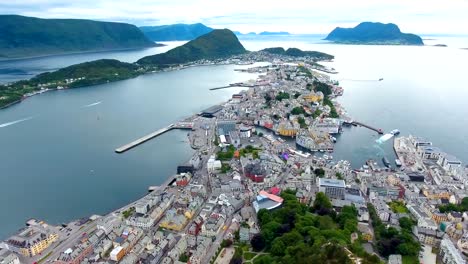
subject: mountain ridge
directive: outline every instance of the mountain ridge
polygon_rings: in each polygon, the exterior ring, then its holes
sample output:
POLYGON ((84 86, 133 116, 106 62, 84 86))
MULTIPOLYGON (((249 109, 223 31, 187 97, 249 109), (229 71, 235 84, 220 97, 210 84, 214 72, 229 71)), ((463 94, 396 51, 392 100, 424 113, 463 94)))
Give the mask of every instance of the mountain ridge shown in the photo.
POLYGON ((127 23, 109 22, 105 22, 81 19, 44 19, 40 18, 15 15, 0 15, 0 57, 5 59, 31 57, 52 55, 70 53, 115 50, 152 47, 158 45, 151 41, 135 26, 127 23))
POLYGON ((353 28, 344 28, 338 27, 328 34, 325 40, 329 40, 336 43, 347 44, 363 44, 386 45, 425 45, 420 37, 414 34, 402 33, 397 25, 392 23, 387 24, 376 22, 363 22, 353 28))

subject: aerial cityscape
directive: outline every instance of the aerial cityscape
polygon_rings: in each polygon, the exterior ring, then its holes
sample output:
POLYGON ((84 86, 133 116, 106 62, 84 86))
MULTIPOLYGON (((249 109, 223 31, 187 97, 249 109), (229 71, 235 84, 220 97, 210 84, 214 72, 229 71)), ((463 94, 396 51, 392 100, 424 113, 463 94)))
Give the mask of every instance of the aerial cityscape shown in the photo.
POLYGON ((49 0, 28 0, 23 3, 0 3, 0 182, 0 264, 39 263, 75 264, 82 263, 218 264, 315 263, 434 263, 451 264, 468 263, 468 148, 465 73, 468 61, 468 34, 464 10, 468 10, 468 2, 459 0, 444 4, 434 1, 340 1, 302 1, 265 5, 261 0, 235 4, 223 1, 136 1, 85 0, 71 3, 49 0))

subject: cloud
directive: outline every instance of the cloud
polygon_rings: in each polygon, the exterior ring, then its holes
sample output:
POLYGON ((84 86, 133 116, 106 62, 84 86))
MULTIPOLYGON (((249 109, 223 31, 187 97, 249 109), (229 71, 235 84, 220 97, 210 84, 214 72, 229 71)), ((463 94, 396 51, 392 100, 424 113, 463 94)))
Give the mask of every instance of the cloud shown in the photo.
POLYGON ((226 27, 243 32, 256 31, 289 31, 295 33, 326 33, 338 26, 345 27, 354 26, 360 22, 365 21, 393 22, 399 25, 404 31, 418 33, 457 33, 468 34, 467 19, 465 14, 468 9, 468 1, 460 0, 441 1, 437 0, 326 0, 300 0, 278 1, 252 0, 173 0, 169 1, 155 0, 77 0, 73 1, 53 0, 34 0, 4 1, 0 0, 0 12, 4 14, 17 14, 47 18, 81 18, 125 22, 141 25, 154 25, 178 23, 192 23, 201 22, 210 26, 222 28, 226 27))

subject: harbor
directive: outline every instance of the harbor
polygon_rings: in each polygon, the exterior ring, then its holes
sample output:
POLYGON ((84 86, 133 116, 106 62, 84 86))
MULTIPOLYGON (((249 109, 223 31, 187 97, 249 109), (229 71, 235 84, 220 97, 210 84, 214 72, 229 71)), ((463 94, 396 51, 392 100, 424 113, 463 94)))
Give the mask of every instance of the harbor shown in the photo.
POLYGON ((160 129, 142 137, 135 140, 131 142, 116 149, 115 148, 115 152, 120 154, 125 152, 145 142, 161 135, 173 129, 192 129, 192 123, 186 122, 179 122, 181 123, 171 124, 166 127, 160 129))

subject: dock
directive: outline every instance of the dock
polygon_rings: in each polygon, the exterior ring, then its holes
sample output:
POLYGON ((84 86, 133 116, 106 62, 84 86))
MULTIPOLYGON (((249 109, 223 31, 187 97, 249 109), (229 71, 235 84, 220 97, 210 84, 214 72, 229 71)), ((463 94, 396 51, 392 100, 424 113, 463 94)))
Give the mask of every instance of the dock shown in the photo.
POLYGON ((373 127, 357 121, 353 121, 351 124, 355 126, 359 126, 367 128, 376 132, 379 134, 384 134, 383 130, 382 129, 373 127))
POLYGON ((156 131, 144 136, 133 141, 116 149, 115 148, 115 152, 120 154, 133 148, 147 141, 163 134, 173 129, 192 129, 193 125, 193 123, 189 122, 180 122, 175 124, 171 124, 166 127, 160 129, 156 131))

